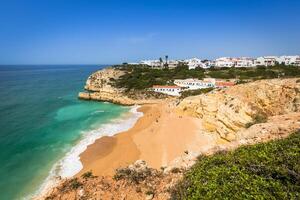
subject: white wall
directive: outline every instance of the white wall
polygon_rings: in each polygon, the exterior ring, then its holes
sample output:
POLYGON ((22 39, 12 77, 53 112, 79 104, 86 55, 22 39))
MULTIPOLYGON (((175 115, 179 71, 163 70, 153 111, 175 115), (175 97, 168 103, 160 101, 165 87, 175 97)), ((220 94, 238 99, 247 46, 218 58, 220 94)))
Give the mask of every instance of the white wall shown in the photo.
POLYGON ((202 89, 206 88, 215 87, 215 84, 212 82, 207 82, 195 79, 185 79, 187 80, 177 79, 179 80, 174 80, 174 84, 175 84, 181 87, 186 87, 190 90, 202 89))
POLYGON ((181 89, 179 88, 153 88, 153 91, 160 93, 162 93, 173 96, 180 96, 181 89))

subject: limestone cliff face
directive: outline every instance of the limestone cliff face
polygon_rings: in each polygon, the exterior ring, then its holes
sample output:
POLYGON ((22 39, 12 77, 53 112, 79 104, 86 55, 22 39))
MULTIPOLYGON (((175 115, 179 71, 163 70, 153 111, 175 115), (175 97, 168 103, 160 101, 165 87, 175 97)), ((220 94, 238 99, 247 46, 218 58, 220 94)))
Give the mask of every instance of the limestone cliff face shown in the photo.
POLYGON ((117 88, 113 86, 113 79, 117 79, 125 73, 124 71, 114 68, 105 68, 105 69, 97 71, 89 76, 86 82, 85 88, 86 92, 80 92, 78 95, 79 98, 87 100, 105 101, 123 105, 131 105, 138 104, 153 103, 157 102, 157 98, 149 98, 145 95, 140 92, 135 92, 132 94, 124 92, 125 88, 117 88))
POLYGON ((237 132, 246 127, 246 124, 253 122, 258 115, 262 115, 268 117, 277 115, 281 115, 293 112, 298 112, 300 108, 300 85, 297 81, 297 79, 274 79, 272 80, 263 80, 245 84, 237 85, 233 87, 226 89, 211 92, 211 93, 186 98, 177 106, 177 111, 203 119, 203 125, 206 130, 212 132, 216 132, 223 138, 229 140, 234 140, 237 132))

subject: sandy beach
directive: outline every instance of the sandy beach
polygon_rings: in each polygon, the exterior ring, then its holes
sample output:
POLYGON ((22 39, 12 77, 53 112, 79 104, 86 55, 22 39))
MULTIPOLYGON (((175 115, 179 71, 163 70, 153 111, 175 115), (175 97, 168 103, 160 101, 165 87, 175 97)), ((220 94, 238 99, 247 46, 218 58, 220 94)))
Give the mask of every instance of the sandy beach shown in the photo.
POLYGON ((88 146, 87 150, 80 155, 81 161, 83 164, 83 168, 78 175, 80 175, 87 171, 91 171, 96 175, 112 175, 117 168, 127 166, 137 160, 141 159, 146 161, 150 167, 157 168, 164 166, 166 166, 176 158, 184 154, 186 151, 191 152, 198 152, 202 149, 209 148, 214 144, 214 136, 201 133, 201 123, 198 119, 177 114, 174 112, 175 102, 167 101, 164 103, 152 104, 148 105, 144 105, 137 111, 145 113, 132 128, 125 132, 123 132, 111 137, 103 137, 99 139, 93 144, 88 146))

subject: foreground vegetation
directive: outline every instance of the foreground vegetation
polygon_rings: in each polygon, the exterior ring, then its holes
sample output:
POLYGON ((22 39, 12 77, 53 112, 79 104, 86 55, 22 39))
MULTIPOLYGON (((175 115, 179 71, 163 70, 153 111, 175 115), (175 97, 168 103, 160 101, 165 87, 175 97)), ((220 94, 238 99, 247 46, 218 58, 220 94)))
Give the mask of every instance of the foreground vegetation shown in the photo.
POLYGON ((267 143, 243 147, 231 152, 223 152, 207 157, 199 157, 199 159, 189 172, 186 173, 183 180, 172 190, 172 199, 262 199, 300 199, 300 132, 293 134, 288 138, 267 143))
POLYGON ((116 80, 114 79, 112 80, 115 86, 125 88, 129 91, 130 90, 141 90, 152 87, 154 85, 172 85, 174 80, 177 79, 195 78, 200 79, 207 77, 222 79, 237 79, 241 83, 247 80, 252 80, 267 79, 289 77, 300 77, 300 67, 280 65, 279 64, 272 67, 268 67, 262 66, 250 68, 214 68, 206 69, 198 68, 189 70, 187 65, 179 65, 178 67, 171 69, 166 68, 162 69, 158 69, 152 68, 148 66, 142 65, 123 65, 115 66, 126 72, 123 76, 116 80))

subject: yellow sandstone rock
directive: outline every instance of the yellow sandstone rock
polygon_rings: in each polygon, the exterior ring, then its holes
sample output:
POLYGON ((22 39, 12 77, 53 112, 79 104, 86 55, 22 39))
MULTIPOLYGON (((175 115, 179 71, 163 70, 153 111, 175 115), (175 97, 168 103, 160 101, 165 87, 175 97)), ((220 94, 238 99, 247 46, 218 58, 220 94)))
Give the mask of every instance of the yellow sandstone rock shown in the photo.
POLYGON ((204 119, 203 120, 203 127, 210 132, 216 132, 223 138, 231 141, 235 139, 235 134, 242 129, 249 123, 252 123, 257 115, 262 115, 267 117, 286 114, 299 111, 300 107, 300 85, 297 81, 297 79, 273 79, 271 80, 262 80, 240 85, 225 89, 213 91, 209 93, 186 98, 178 105, 177 110, 178 112, 204 119))
POLYGON ((124 71, 114 68, 106 68, 101 70, 97 71, 91 75, 89 77, 86 82, 85 88, 87 92, 80 92, 77 96, 81 99, 88 100, 105 101, 123 105, 133 105, 138 104, 153 103, 157 102, 157 98, 147 98, 142 95, 138 96, 135 92, 134 99, 130 97, 124 92, 124 88, 117 88, 113 86, 113 79, 117 79, 124 74, 124 71))

